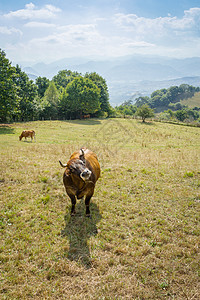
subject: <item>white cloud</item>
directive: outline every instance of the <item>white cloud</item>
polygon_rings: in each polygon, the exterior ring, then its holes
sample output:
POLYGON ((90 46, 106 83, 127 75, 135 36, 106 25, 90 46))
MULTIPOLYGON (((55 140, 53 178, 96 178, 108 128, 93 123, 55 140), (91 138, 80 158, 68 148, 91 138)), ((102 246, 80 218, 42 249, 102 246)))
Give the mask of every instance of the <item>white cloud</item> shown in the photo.
POLYGON ((32 3, 27 4, 25 5, 26 9, 34 9, 35 7, 36 6, 32 3))
POLYGON ((29 22, 24 25, 25 27, 34 28, 41 28, 39 29, 46 28, 55 28, 56 26, 57 25, 53 24, 42 22, 29 22))
POLYGON ((52 5, 46 5, 42 8, 41 9, 37 9, 35 5, 32 3, 28 3, 30 4, 26 4, 25 8, 20 10, 14 11, 9 12, 9 13, 4 15, 4 17, 9 18, 31 19, 47 19, 55 17, 58 12, 62 11, 58 8, 52 5))
POLYGON ((0 27, 0 34, 5 36, 10 34, 10 39, 4 39, 6 47, 14 57, 28 57, 47 61, 71 56, 114 56, 132 54, 134 53, 172 55, 194 55, 200 50, 200 8, 192 8, 185 11, 182 19, 169 14, 165 17, 153 18, 140 17, 135 14, 129 14, 119 13, 108 17, 96 14, 91 16, 91 13, 80 15, 77 14, 75 18, 69 14, 52 5, 47 5, 40 7, 36 7, 33 3, 29 3, 22 9, 11 12, 1 17, 4 22, 5 26, 0 27), (16 36, 13 43, 12 38, 15 33, 16 36), (19 40, 19 34, 21 35, 19 40))
MULTIPOLYGON (((38 38, 37 37, 31 40, 30 43, 33 44, 39 45, 43 45, 43 47, 49 47, 49 43, 54 49, 56 48, 63 49, 59 47, 65 47, 70 46, 73 51, 77 48, 76 52, 81 50, 81 49, 93 46, 93 50, 97 43, 99 43, 102 38, 96 30, 94 25, 90 24, 83 25, 81 24, 76 24, 78 25, 59 26, 55 28, 54 33, 51 34, 44 37, 38 38)), ((70 51, 70 49, 67 50, 70 51)))
POLYGON ((18 34, 22 35, 23 34, 22 31, 13 27, 9 28, 5 26, 0 26, 0 34, 9 35, 14 34, 18 34))
POLYGON ((137 46, 137 48, 150 47, 155 47, 155 44, 144 42, 146 41, 133 41, 135 42, 130 42, 124 43, 124 46, 132 48, 136 48, 137 46))
POLYGON ((196 28, 200 29, 200 8, 192 8, 184 12, 184 16, 182 18, 172 17, 169 15, 166 17, 161 17, 152 19, 148 18, 140 17, 134 14, 124 14, 120 13, 115 15, 114 20, 115 24, 122 29, 128 32, 136 33, 135 35, 139 34, 143 36, 149 36, 150 33, 152 36, 169 35, 181 31, 181 32, 190 30, 195 35, 197 31, 196 28))

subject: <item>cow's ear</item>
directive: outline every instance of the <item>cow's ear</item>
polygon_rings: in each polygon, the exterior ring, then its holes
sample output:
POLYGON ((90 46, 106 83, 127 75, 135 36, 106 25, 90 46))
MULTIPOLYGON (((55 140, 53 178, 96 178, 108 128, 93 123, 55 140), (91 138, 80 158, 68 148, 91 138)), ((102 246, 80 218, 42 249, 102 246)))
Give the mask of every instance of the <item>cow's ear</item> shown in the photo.
POLYGON ((83 161, 85 164, 85 158, 83 149, 80 149, 81 153, 79 157, 79 159, 83 161))

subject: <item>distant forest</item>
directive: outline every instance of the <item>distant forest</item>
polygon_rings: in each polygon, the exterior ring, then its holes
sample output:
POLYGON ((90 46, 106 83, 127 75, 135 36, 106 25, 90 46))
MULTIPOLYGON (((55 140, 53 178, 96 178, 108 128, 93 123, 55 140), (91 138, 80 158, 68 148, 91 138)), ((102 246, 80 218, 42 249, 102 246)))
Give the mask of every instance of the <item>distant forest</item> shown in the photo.
POLYGON ((188 122, 196 121, 200 122, 200 104, 193 108, 189 108, 188 106, 181 103, 182 100, 186 100, 192 98, 196 93, 200 92, 200 87, 196 87, 186 84, 182 84, 179 86, 173 86, 167 89, 163 89, 157 90, 152 93, 150 97, 146 96, 142 97, 137 97, 133 105, 132 100, 126 101, 119 106, 118 105, 115 109, 117 113, 122 115, 127 116, 137 115, 138 109, 141 107, 147 106, 153 110, 156 115, 158 119, 167 120, 176 120, 184 122, 185 120, 188 122))
POLYGON ((6 53, 0 49, 0 123, 19 121, 67 119, 73 119, 89 117, 126 117, 128 116, 153 117, 154 113, 162 113, 163 118, 168 119, 174 118, 180 121, 191 120, 199 120, 200 116, 200 106, 190 109, 185 105, 182 105, 180 101, 186 99, 190 98, 196 93, 200 91, 200 88, 185 84, 155 91, 150 96, 140 97, 136 99, 135 103, 129 100, 114 108, 109 105, 109 95, 106 80, 96 73, 87 73, 83 75, 77 72, 73 72, 69 70, 62 70, 50 80, 45 77, 39 77, 34 81, 29 79, 28 75, 22 71, 19 65, 14 67, 6 57, 6 53))
POLYGON ((182 84, 179 86, 173 86, 167 89, 163 89, 154 91, 151 95, 150 97, 141 97, 137 98, 135 104, 136 106, 140 106, 144 104, 147 104, 157 112, 160 112, 167 109, 170 109, 174 111, 185 108, 187 107, 183 105, 179 102, 182 100, 188 99, 194 96, 195 93, 200 91, 200 87, 196 87, 186 84, 182 84))

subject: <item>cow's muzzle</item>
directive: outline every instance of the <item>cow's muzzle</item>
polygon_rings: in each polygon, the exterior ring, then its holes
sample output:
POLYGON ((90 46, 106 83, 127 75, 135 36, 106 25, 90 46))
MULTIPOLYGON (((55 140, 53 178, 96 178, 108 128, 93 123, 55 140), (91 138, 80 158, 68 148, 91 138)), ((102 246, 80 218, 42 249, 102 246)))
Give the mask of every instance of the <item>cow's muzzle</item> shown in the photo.
POLYGON ((86 181, 87 179, 88 181, 91 175, 91 171, 89 169, 85 169, 80 175, 80 176, 82 179, 82 180, 86 181))

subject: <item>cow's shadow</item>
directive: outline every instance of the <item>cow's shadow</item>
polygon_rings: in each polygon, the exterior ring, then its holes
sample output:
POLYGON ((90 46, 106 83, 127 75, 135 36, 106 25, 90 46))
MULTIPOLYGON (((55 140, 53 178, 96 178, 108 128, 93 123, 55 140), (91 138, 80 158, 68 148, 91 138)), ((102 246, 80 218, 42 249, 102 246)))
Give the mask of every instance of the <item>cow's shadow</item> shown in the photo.
POLYGON ((96 224, 101 220, 101 215, 97 206, 95 203, 91 202, 90 207, 91 214, 91 218, 87 218, 85 215, 85 205, 82 199, 76 204, 76 215, 71 217, 68 213, 65 217, 66 226, 61 232, 62 236, 67 236, 69 240, 69 249, 67 254, 67 258, 72 261, 76 261, 84 266, 84 267, 89 268, 91 267, 91 256, 89 247, 88 243, 90 236, 96 236, 98 232, 96 224))

